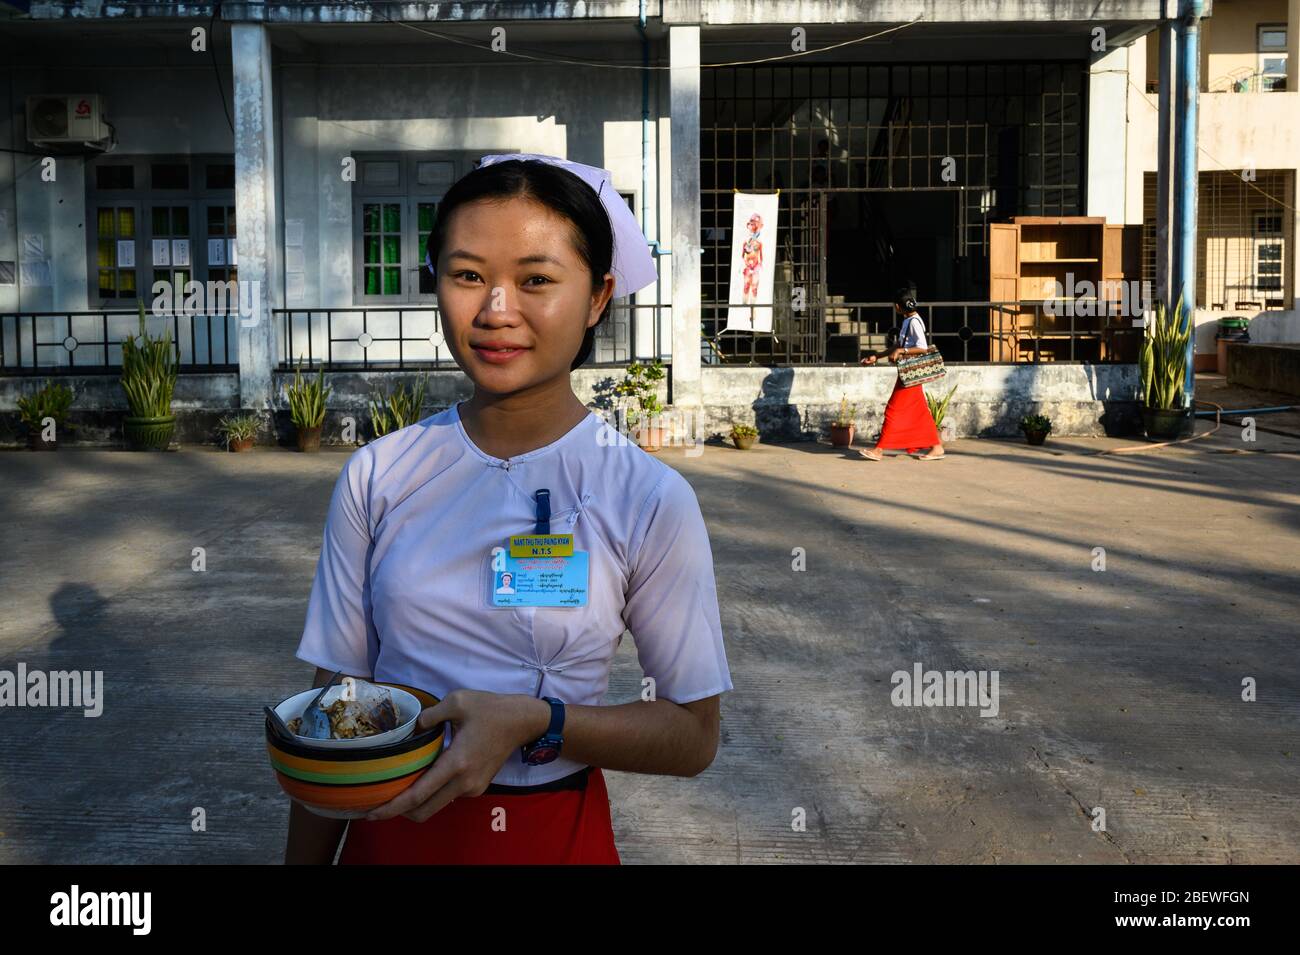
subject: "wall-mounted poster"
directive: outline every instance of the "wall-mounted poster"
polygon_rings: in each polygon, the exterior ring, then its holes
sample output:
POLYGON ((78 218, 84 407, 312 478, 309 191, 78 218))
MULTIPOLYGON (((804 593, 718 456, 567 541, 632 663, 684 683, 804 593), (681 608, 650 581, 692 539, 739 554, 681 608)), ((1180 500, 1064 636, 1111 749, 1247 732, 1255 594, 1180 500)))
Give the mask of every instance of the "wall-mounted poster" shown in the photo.
POLYGON ((777 232, 778 194, 756 194, 737 192, 734 196, 730 282, 726 330, 744 330, 770 333, 772 329, 772 302, 774 282, 774 257, 777 246, 777 232))
POLYGON ((226 240, 218 238, 214 239, 207 239, 208 247, 208 262, 209 266, 225 266, 225 258, 226 240))
POLYGON ((170 266, 170 242, 166 239, 153 239, 151 243, 151 252, 152 264, 156 266, 170 266))
POLYGON ((117 240, 117 266, 120 268, 134 268, 135 264, 135 240, 117 240))
POLYGON ((186 268, 190 266, 190 240, 186 239, 172 239, 172 252, 173 266, 179 268, 186 268))

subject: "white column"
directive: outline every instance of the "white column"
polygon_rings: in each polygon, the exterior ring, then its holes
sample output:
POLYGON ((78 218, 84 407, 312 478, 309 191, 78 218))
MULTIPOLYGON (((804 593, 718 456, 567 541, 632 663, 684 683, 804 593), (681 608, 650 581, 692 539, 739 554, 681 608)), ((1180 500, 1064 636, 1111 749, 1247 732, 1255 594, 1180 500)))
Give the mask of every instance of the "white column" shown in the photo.
MULTIPOLYGON (((1300 0, 1288 0, 1287 37, 1287 99, 1300 98, 1300 0)), ((1290 235, 1290 276, 1292 300, 1288 306, 1300 314, 1300 216, 1292 212, 1290 235)), ((1293 187, 1290 201, 1294 207, 1300 195, 1300 167, 1292 171, 1293 187)))
POLYGON ((1300 91, 1300 0, 1287 0, 1287 92, 1300 91))
POLYGON ((672 274, 672 392, 674 406, 697 408, 701 405, 701 283, 700 72, 700 27, 695 25, 669 27, 670 72, 671 224, 672 274))
POLYGON ((261 411, 271 408, 274 402, 272 373, 276 360, 276 323, 271 311, 277 298, 279 267, 277 251, 277 215, 275 185, 275 150, 271 46, 266 28, 259 24, 234 23, 231 27, 233 70, 233 103, 236 199, 238 281, 241 288, 241 313, 238 320, 240 407, 261 411), (251 300, 252 308, 245 314, 242 304, 251 300))
POLYGON ((1086 214, 1090 216, 1104 216, 1109 224, 1125 223, 1125 169, 1127 134, 1128 72, 1128 47, 1120 46, 1095 55, 1090 67, 1088 105, 1086 214))

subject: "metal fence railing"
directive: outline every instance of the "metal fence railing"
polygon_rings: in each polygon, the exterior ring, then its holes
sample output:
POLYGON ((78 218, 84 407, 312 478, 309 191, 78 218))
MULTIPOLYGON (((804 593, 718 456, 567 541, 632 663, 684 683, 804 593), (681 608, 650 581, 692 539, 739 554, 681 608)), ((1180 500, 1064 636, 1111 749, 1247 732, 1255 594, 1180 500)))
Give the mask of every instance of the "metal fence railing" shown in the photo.
MULTIPOLYGON (((435 306, 390 306, 369 308, 331 308, 275 309, 280 337, 281 370, 289 370, 299 363, 334 369, 392 370, 456 368, 444 335, 440 310, 435 306)), ((672 306, 614 303, 609 316, 598 327, 589 366, 618 365, 636 361, 668 360, 668 324, 672 306)))
MULTIPOLYGON (((139 333, 139 311, 101 310, 51 312, 17 312, 0 314, 0 375, 88 374, 115 374, 121 370, 121 342, 139 333)), ((146 330, 153 336, 170 330, 179 372, 225 372, 238 370, 237 312, 205 314, 146 314, 146 330)))
MULTIPOLYGON (((923 302, 918 305, 930 340, 949 362, 1029 363, 1056 362, 1135 362, 1143 330, 1128 304, 1095 299, 1065 299, 1056 301, 982 302, 923 302)), ((714 364, 855 364, 869 352, 883 350, 887 332, 900 323, 890 302, 853 303, 819 301, 797 312, 788 306, 773 306, 771 333, 725 330, 727 304, 704 305, 706 339, 703 361, 714 364)))

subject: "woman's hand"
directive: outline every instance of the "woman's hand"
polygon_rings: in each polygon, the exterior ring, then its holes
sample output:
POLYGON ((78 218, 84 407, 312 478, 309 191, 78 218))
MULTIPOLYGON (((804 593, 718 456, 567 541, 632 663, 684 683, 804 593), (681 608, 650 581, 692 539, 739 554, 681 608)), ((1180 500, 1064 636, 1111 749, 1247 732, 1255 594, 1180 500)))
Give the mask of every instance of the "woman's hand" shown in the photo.
POLYGON ((888 357, 891 362, 897 363, 900 358, 905 357, 908 353, 907 349, 901 348, 895 348, 890 352, 888 357))
POLYGON ((387 803, 372 810, 365 819, 380 820, 402 815, 422 823, 459 796, 481 796, 507 759, 518 754, 521 747, 543 735, 549 723, 550 707, 545 701, 523 695, 510 695, 470 690, 456 690, 436 705, 423 709, 417 722, 416 733, 450 720, 455 730, 453 743, 415 783, 387 803))
POLYGON ((873 365, 877 363, 878 357, 875 353, 869 356, 860 360, 861 365, 873 365))

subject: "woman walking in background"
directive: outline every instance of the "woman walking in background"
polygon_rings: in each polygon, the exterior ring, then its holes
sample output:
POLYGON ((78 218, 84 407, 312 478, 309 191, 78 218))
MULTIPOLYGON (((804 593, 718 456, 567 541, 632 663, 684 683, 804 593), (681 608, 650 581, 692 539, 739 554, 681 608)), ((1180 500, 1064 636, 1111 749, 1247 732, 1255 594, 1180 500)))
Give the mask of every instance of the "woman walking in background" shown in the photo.
MULTIPOLYGON (((859 451, 862 457, 872 461, 881 461, 886 450, 901 449, 912 455, 924 447, 930 449, 918 460, 938 460, 946 455, 921 385, 905 387, 900 378, 896 382, 885 411, 885 417, 880 436, 874 448, 859 451)), ((923 354, 928 350, 924 322, 916 311, 915 288, 908 287, 897 290, 893 309, 903 317, 894 347, 861 359, 863 365, 873 365, 883 356, 896 363, 906 356, 923 354)))

